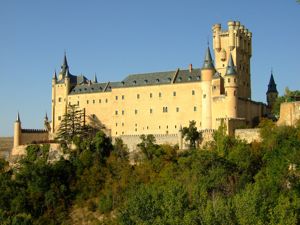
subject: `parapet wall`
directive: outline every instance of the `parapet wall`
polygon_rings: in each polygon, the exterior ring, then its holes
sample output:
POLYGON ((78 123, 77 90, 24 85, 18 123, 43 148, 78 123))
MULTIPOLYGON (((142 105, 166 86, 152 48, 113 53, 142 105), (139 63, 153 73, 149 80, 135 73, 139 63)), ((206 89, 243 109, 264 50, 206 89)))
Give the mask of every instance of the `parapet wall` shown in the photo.
POLYGON ((47 131, 43 130, 31 130, 23 129, 21 130, 20 141, 20 145, 33 144, 31 143, 47 142, 49 139, 49 135, 47 131))

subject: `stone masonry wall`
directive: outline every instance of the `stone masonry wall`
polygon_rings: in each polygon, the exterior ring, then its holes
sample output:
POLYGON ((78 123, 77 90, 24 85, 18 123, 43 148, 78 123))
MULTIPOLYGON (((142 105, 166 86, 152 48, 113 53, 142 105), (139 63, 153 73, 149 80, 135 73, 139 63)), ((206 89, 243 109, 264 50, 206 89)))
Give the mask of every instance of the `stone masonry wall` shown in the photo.
POLYGON ((235 132, 235 137, 247 141, 245 142, 250 143, 254 141, 259 142, 261 141, 260 134, 260 129, 258 128, 254 128, 252 129, 236 129, 235 132))

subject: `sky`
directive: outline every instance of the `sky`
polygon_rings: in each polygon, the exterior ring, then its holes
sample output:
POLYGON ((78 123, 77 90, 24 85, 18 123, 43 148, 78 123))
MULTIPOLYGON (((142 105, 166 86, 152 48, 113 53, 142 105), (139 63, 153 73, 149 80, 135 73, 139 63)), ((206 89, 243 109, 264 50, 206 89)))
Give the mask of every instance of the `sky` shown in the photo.
POLYGON ((51 80, 55 69, 59 71, 63 58, 64 51, 66 51, 71 74, 82 74, 91 80, 96 72, 99 82, 120 81, 130 74, 174 70, 178 68, 187 69, 191 62, 196 69, 202 66, 208 39, 212 43, 211 27, 216 23, 222 24, 222 29, 227 29, 227 22, 231 20, 240 21, 253 33, 251 66, 252 100, 265 102, 267 86, 272 68, 279 95, 283 94, 286 86, 292 90, 300 89, 300 23, 300 5, 294 0, 246 0, 212 0, 208 1, 200 0, 112 0, 108 1, 100 0, 53 0, 49 1, 33 0, 0 0, 0 136, 13 136, 13 124, 19 111, 23 128, 43 128, 43 119, 46 112, 51 116, 51 80))

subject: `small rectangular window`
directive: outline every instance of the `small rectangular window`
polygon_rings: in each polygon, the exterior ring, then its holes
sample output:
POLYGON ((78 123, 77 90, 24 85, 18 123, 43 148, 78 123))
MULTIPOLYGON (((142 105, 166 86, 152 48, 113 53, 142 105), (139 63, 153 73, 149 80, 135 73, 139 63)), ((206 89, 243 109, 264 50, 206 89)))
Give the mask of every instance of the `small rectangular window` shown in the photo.
POLYGON ((105 99, 105 103, 108 103, 108 99, 105 99))
POLYGON ((118 100, 118 96, 115 96, 115 99, 118 100))
POLYGON ((163 112, 166 112, 164 113, 168 112, 168 107, 163 107, 163 112))
POLYGON ((176 112, 179 112, 179 107, 176 107, 176 112))
POLYGON ((101 99, 99 99, 99 103, 101 103, 101 99))
POLYGON ((118 115, 118 111, 116 109, 115 114, 116 115, 118 115))
POLYGON ((195 105, 194 107, 194 111, 197 111, 197 107, 195 105))
POLYGON ((139 113, 138 112, 137 108, 136 110, 135 108, 135 114, 139 113))
POLYGON ((192 91, 192 95, 195 95, 195 91, 193 89, 192 91))
POLYGON ((152 98, 152 93, 150 93, 150 98, 152 98))
POLYGON ((138 95, 137 93, 137 99, 141 98, 140 97, 139 93, 138 95))
POLYGON ((95 104, 95 100, 93 100, 93 104, 95 104))
POLYGON ((124 115, 124 110, 122 110, 122 115, 124 115))
POLYGON ((118 123, 116 123, 116 128, 118 125, 118 123))
POLYGON ((77 105, 79 106, 79 101, 77 101, 77 105))
POLYGON ((230 83, 230 78, 228 78, 228 83, 230 83))
POLYGON ((154 109, 150 109, 150 114, 152 114, 153 110, 154 109))
POLYGON ((203 94, 203 98, 206 98, 206 94, 203 94))
POLYGON ((176 92, 174 90, 173 95, 174 96, 176 96, 176 92))
POLYGON ((125 97, 123 96, 125 95, 122 95, 122 99, 123 101, 125 97))
POLYGON ((58 120, 60 121, 61 120, 61 116, 58 116, 58 120))
POLYGON ((89 100, 87 100, 87 104, 89 104, 89 100))
POLYGON ((159 93, 159 97, 162 97, 162 95, 160 91, 159 93))
POLYGON ((58 102, 61 102, 62 100, 62 98, 60 96, 58 99, 58 102))

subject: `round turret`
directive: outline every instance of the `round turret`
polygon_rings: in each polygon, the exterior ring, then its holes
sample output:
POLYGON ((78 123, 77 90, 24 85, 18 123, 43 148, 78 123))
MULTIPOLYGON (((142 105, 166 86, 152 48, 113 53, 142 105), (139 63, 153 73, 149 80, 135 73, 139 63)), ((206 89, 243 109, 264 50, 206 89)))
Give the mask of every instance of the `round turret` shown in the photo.
POLYGON ((238 94, 238 78, 235 66, 232 57, 232 55, 230 54, 228 63, 226 73, 224 77, 224 84, 226 99, 226 113, 227 117, 232 118, 237 118, 237 114, 238 94))
POLYGON ((18 112, 17 119, 14 124, 14 148, 20 145, 21 133, 21 123, 19 115, 19 114, 18 112))
POLYGON ((235 26, 235 22, 233 21, 229 21, 228 24, 229 41, 229 46, 230 50, 233 50, 235 47, 235 31, 234 33, 235 26))

